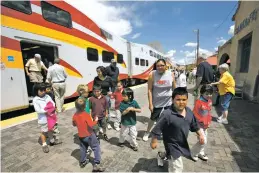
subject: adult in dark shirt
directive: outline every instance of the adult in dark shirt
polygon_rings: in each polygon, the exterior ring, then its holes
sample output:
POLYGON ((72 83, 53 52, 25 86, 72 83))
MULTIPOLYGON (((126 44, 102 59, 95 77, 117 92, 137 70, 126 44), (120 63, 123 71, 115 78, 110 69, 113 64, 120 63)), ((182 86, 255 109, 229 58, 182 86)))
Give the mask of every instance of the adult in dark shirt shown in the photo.
POLYGON ((207 57, 205 54, 201 54, 198 59, 198 64, 199 64, 197 68, 196 77, 196 86, 194 87, 195 95, 195 100, 199 98, 200 98, 200 90, 203 85, 212 83, 214 79, 214 74, 212 66, 206 61, 207 57))
POLYGON ((187 157, 185 158, 191 159, 191 155, 187 139, 189 132, 189 130, 197 133, 199 139, 201 144, 204 144, 204 137, 200 129, 195 117, 190 108, 186 107, 188 99, 188 93, 186 89, 180 88, 175 88, 172 95, 173 102, 172 107, 168 109, 163 111, 159 120, 156 125, 151 132, 152 134, 151 148, 153 149, 157 148, 157 139, 162 133, 163 137, 163 141, 165 148, 167 157, 169 160, 169 172, 182 172, 183 168, 182 156, 187 157))
MULTIPOLYGON (((113 82, 113 85, 116 86, 118 81, 119 71, 119 67, 118 69, 117 64, 114 58, 113 60, 112 58, 111 63, 108 67, 106 67, 108 77, 109 76, 110 76, 113 82)), ((113 93, 114 91, 114 87, 112 91, 113 93)))

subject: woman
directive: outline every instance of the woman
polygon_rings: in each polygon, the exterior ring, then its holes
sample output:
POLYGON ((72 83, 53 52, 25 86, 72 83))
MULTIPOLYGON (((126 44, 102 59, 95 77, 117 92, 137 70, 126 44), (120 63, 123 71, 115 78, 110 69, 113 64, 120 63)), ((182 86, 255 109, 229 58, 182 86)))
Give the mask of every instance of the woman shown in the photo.
MULTIPOLYGON (((103 94, 106 98, 110 106, 110 97, 114 88, 113 83, 111 77, 107 76, 106 70, 105 67, 101 66, 99 66, 98 68, 97 66, 96 72, 97 70, 97 75, 94 79, 93 86, 98 85, 100 85, 102 89, 102 96, 103 94)), ((108 117, 108 123, 107 128, 110 129, 111 129, 111 125, 109 124, 110 114, 108 117)))
POLYGON ((172 102, 172 93, 173 87, 176 88, 176 84, 174 74, 173 72, 166 70, 166 62, 164 59, 160 59, 156 61, 155 65, 155 69, 157 69, 150 73, 148 80, 148 94, 149 108, 151 112, 151 116, 148 125, 147 130, 144 135, 143 137, 143 141, 147 141, 152 127, 154 124, 158 119, 163 110, 168 108, 171 106, 172 102))
POLYGON ((228 64, 225 63, 219 66, 219 71, 221 75, 219 81, 214 83, 211 83, 211 85, 218 85, 218 87, 220 98, 222 110, 222 114, 217 120, 219 123, 228 124, 227 115, 228 117, 228 110, 230 103, 230 102, 235 94, 235 82, 232 76, 229 72, 229 68, 228 64))

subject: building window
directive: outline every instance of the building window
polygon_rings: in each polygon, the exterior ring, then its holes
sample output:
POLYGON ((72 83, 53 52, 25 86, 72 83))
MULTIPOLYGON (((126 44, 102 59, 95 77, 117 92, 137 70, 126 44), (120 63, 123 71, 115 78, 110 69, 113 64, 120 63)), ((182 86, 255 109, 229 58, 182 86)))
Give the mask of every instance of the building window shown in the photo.
POLYGON ((154 51, 150 50, 150 56, 153 56, 153 52, 154 51))
POLYGON ((70 13, 59 8, 51 4, 44 1, 41 1, 42 13, 44 19, 50 22, 60 25, 70 28, 72 28, 72 21, 70 13))
POLYGON ((247 73, 249 69, 250 53, 251 49, 252 35, 252 34, 250 35, 241 41, 241 55, 240 68, 240 72, 247 73))
POLYGON ((112 40, 113 38, 111 34, 106 31, 102 29, 101 30, 101 35, 106 38, 112 40))
POLYGON ((114 53, 112 52, 102 51, 102 61, 105 63, 110 63, 113 58, 114 60, 114 53))
POLYGON ((149 63, 147 59, 146 62, 146 66, 149 66, 149 63))
POLYGON ((135 58, 135 65, 139 65, 139 58, 135 58))
POLYGON ((98 53, 97 49, 91 48, 87 48, 87 58, 89 61, 93 61, 97 62, 98 60, 98 53))
POLYGON ((16 10, 23 13, 28 14, 32 14, 31 4, 30 1, 2 1, 1 4, 3 6, 10 8, 14 10, 16 10))
POLYGON ((143 59, 140 60, 140 65, 143 66, 145 66, 145 60, 143 59))
POLYGON ((117 57, 117 63, 123 64, 121 63, 125 62, 123 60, 123 55, 122 54, 118 54, 117 57))

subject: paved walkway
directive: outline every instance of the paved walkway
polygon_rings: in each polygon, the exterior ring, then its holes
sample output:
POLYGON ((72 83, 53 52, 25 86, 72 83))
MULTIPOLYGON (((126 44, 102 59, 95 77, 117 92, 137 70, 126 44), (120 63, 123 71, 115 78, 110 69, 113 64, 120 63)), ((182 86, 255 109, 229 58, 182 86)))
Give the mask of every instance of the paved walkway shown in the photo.
MULTIPOLYGON (((39 131, 36 120, 15 126, 1 131, 1 172, 8 172, 90 172, 93 166, 89 163, 85 168, 81 169, 78 162, 80 155, 76 130, 71 124, 71 119, 75 110, 71 109, 60 115, 59 119, 62 143, 61 145, 50 147, 50 152, 47 154, 43 153, 41 147, 38 143, 39 135, 39 131)), ((232 102, 229 119, 229 125, 221 125, 214 121, 208 132, 209 136, 207 149, 207 153, 210 159, 208 162, 199 161, 195 163, 184 158, 184 171, 193 172, 214 172, 259 171, 259 116, 259 106, 242 100, 234 100, 232 102)), ((150 150, 149 142, 144 142, 138 139, 139 147, 139 151, 135 152, 127 147, 121 148, 116 145, 118 141, 119 133, 114 130, 108 130, 108 137, 111 139, 107 142, 101 140, 102 158, 102 164, 106 167, 106 171, 113 172, 168 172, 168 164, 163 168, 157 167, 155 158, 158 150, 162 150, 164 145, 160 142, 159 149, 155 150, 150 150)), ((149 115, 147 100, 147 85, 141 87, 135 90, 135 97, 142 108, 142 113, 138 115, 138 120, 137 127, 140 139, 143 135, 143 133, 146 128, 149 115)), ((191 146, 197 141, 194 133, 190 133, 189 142, 191 146)), ((190 95, 188 106, 193 107, 193 99, 190 95)), ((213 108, 213 116, 217 117, 217 110, 213 108)))

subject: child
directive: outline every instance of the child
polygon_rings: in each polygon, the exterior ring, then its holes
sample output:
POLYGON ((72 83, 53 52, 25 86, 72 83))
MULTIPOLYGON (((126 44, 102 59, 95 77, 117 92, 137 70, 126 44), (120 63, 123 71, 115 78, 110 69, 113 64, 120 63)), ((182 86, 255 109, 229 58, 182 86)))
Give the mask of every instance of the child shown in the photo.
POLYGON ((122 94, 123 90, 123 86, 121 81, 120 80, 117 84, 117 87, 114 93, 112 94, 111 99, 111 100, 114 99, 115 101, 114 108, 114 112, 112 109, 110 112, 112 116, 114 113, 114 117, 112 118, 116 118, 114 124, 115 130, 117 131, 121 130, 120 129, 119 125, 120 127, 121 117, 121 113, 119 109, 121 101, 123 100, 122 94))
POLYGON ((52 87, 50 83, 45 83, 46 87, 46 94, 50 96, 54 103, 55 103, 55 98, 54 93, 52 87))
MULTIPOLYGON (((100 93, 102 92, 101 87, 100 85, 95 85, 94 87, 93 85, 93 90, 94 96, 89 99, 90 107, 90 112, 93 119, 96 119, 94 118, 98 117, 98 126, 102 128, 104 140, 108 141, 108 138, 106 132, 107 125, 108 111, 108 103, 105 97, 100 93)), ((97 136, 99 140, 99 129, 95 129, 96 136, 97 136)))
POLYGON ((179 77, 177 81, 177 87, 181 87, 182 88, 187 89, 186 78, 186 76, 184 72, 184 69, 180 69, 179 73, 180 73, 179 77))
POLYGON ((122 147, 124 146, 124 143, 127 130, 129 130, 129 134, 131 138, 131 142, 130 143, 131 147, 134 151, 138 151, 138 145, 136 140, 137 136, 136 123, 136 112, 140 113, 141 111, 140 107, 136 101, 134 99, 134 93, 132 89, 128 88, 127 88, 123 90, 122 94, 123 100, 120 105, 120 111, 122 115, 121 118, 121 127, 119 143, 118 145, 122 147))
POLYGON ((77 87, 77 91, 79 95, 79 97, 80 97, 84 98, 86 103, 85 111, 89 114, 90 114, 90 109, 89 100, 88 95, 89 97, 89 89, 87 85, 81 84, 77 87))
POLYGON ((211 114, 211 107, 212 103, 211 99, 213 91, 213 89, 211 86, 207 85, 203 85, 200 91, 201 96, 200 97, 200 98, 196 100, 193 112, 196 118, 199 123, 201 128, 201 132, 202 132, 205 138, 204 143, 202 146, 199 141, 193 146, 192 151, 192 157, 194 161, 197 161, 199 157, 202 160, 207 161, 208 159, 207 155, 204 153, 204 149, 207 142, 207 129, 209 126, 211 122, 212 117, 211 114))
POLYGON ((101 156, 101 152, 99 143, 96 136, 93 132, 93 128, 92 128, 98 121, 98 117, 96 117, 94 121, 91 119, 90 115, 85 112, 85 99, 83 98, 78 98, 75 102, 75 106, 77 111, 73 116, 73 126, 76 126, 78 130, 78 134, 80 142, 80 150, 81 154, 80 161, 80 166, 81 168, 85 167, 88 162, 89 164, 89 159, 87 159, 86 152, 87 148, 88 150, 88 145, 94 152, 94 164, 93 171, 96 172, 102 172, 105 170, 104 169, 100 167, 101 156))
MULTIPOLYGON (((49 151, 48 144, 47 146, 46 140, 46 136, 48 136, 48 132, 49 132, 48 127, 47 116, 47 107, 48 109, 49 105, 52 105, 52 107, 55 107, 55 104, 51 98, 46 93, 46 88, 45 84, 41 83, 37 84, 35 84, 34 91, 34 92, 36 95, 33 100, 33 102, 34 108, 38 115, 38 124, 41 129, 41 134, 42 148, 44 153, 48 153, 49 151)), ((53 133, 50 133, 49 134, 50 140, 50 145, 55 145, 60 143, 58 139, 58 137, 53 131, 49 131, 53 133), (54 135, 55 137, 57 139, 54 139, 54 135)))

